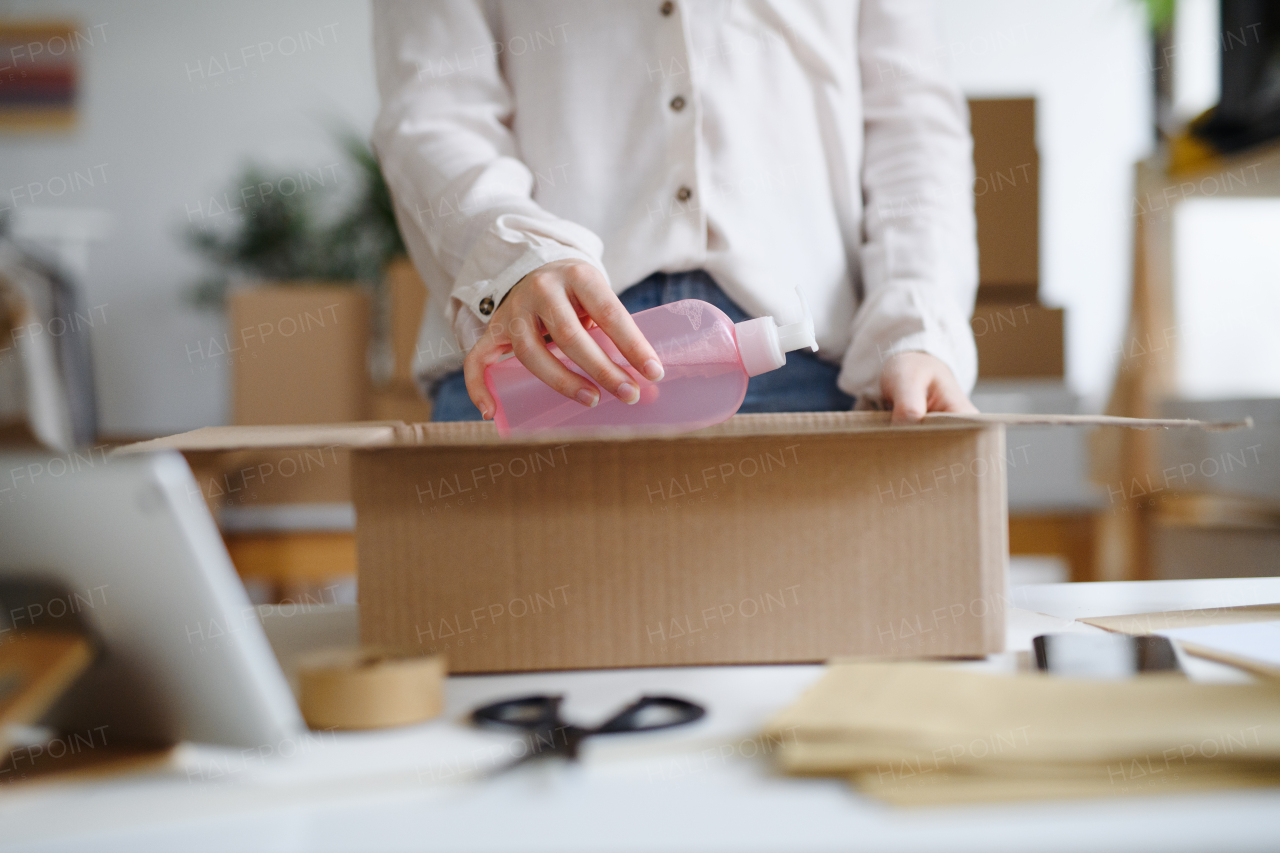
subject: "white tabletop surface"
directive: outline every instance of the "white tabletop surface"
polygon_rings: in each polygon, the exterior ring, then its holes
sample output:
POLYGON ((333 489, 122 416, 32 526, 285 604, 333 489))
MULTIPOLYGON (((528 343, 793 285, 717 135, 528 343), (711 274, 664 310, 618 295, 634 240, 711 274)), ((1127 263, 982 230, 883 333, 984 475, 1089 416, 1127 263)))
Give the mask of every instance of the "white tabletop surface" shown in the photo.
MULTIPOLYGON (((838 779, 791 779, 778 774, 758 733, 764 721, 821 676, 817 665, 626 670, 450 678, 444 717, 429 724, 381 733, 321 734, 276 746, 289 760, 260 759, 257 754, 184 745, 178 766, 146 775, 77 784, 16 785, 0 792, 0 849, 51 851, 236 850, 274 851, 423 850, 789 850, 1067 850, 1182 851, 1273 850, 1280 847, 1280 789, 1205 795, 898 810, 865 798, 838 779), (565 693, 567 718, 590 722, 644 692, 673 692, 707 705, 708 718, 692 728, 588 743, 580 764, 535 762, 507 774, 483 775, 519 748, 519 740, 467 728, 461 721, 469 710, 486 701, 533 692, 565 693)), ((1280 602, 1280 578, 1029 586, 1015 588, 1009 623, 1009 648, 1026 650, 1035 633, 1094 629, 1067 621, 1082 616, 1280 602)), ((1008 667, 1012 659, 1005 655, 977 666, 1008 667)))

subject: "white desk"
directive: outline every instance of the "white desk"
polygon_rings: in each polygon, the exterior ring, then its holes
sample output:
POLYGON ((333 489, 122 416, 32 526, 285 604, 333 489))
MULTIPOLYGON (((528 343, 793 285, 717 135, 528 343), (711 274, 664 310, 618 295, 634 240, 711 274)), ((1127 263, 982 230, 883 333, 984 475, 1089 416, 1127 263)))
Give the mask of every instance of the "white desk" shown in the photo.
MULTIPOLYGON (((52 851, 233 850, 323 851, 374 850, 895 850, 1000 851, 1099 849, 1133 851, 1273 850, 1280 846, 1280 790, 1171 797, 898 811, 864 798, 837 779, 791 779, 776 774, 756 734, 765 719, 789 703, 821 674, 815 665, 635 670, 452 678, 445 719, 421 726, 376 734, 321 735, 279 748, 297 754, 287 761, 264 761, 229 751, 183 747, 184 768, 145 776, 69 786, 34 786, 0 792, 0 849, 52 851), (676 692, 709 706, 708 720, 689 730, 589 743, 580 765, 535 763, 508 774, 477 780, 473 771, 491 766, 517 742, 504 736, 471 730, 457 721, 484 701, 532 692, 566 693, 566 716, 589 721, 644 691, 676 692)), ((1280 601, 1280 578, 1263 579, 1028 586, 1013 591, 1016 605, 1050 615, 1014 610, 1010 622, 1010 647, 1025 650, 1035 632, 1090 629, 1063 620, 1083 616, 1280 601)), ((978 665, 1008 666, 1008 657, 978 665)))

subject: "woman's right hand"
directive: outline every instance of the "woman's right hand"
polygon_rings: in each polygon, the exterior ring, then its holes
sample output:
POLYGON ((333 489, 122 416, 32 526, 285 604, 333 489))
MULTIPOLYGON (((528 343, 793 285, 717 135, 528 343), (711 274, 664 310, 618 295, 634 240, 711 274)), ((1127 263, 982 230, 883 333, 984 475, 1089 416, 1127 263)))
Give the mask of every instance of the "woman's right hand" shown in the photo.
POLYGON ((607 356, 587 330, 597 325, 639 373, 651 381, 662 379, 663 369, 658 357, 600 271, 593 265, 575 259, 551 262, 524 276, 507 294, 491 318, 484 336, 471 348, 464 361, 464 374, 469 396, 486 420, 492 419, 497 406, 484 381, 484 370, 510 351, 537 378, 565 396, 591 408, 599 403, 599 386, 627 404, 638 402, 640 393, 630 376, 607 356), (547 348, 547 335, 557 344, 562 352, 591 378, 595 384, 565 367, 547 348))

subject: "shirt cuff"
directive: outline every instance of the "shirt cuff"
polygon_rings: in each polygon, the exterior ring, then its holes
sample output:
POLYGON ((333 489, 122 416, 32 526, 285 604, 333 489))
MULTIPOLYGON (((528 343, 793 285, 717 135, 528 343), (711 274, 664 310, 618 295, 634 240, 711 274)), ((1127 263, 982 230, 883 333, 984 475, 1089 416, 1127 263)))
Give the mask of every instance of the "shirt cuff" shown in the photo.
POLYGON ((935 295, 929 300, 909 286, 889 296, 876 306, 864 306, 865 314, 855 318, 853 341, 845 356, 838 384, 841 390, 856 398, 858 408, 878 407, 882 398, 880 379, 884 364, 889 358, 904 352, 923 352, 935 356, 949 368, 964 394, 970 393, 977 377, 977 355, 973 335, 967 319, 958 309, 952 310, 935 295))
MULTIPOLYGON (((946 342, 924 332, 900 339, 889 347, 878 348, 881 371, 888 359, 899 354, 909 352, 918 352, 930 354, 946 364, 954 375, 957 371, 952 347, 946 342)), ((880 386, 880 377, 878 372, 874 377, 873 385, 864 385, 863 393, 854 395, 856 400, 855 409, 880 409, 884 407, 880 386)), ((963 388, 965 383, 957 377, 963 388)))
POLYGON ((543 244, 529 247, 519 259, 491 278, 455 287, 450 304, 451 326, 463 352, 468 351, 485 332, 489 320, 509 291, 525 276, 548 263, 563 260, 580 260, 597 268, 608 282, 608 276, 598 259, 581 250, 561 244, 554 245, 543 244))

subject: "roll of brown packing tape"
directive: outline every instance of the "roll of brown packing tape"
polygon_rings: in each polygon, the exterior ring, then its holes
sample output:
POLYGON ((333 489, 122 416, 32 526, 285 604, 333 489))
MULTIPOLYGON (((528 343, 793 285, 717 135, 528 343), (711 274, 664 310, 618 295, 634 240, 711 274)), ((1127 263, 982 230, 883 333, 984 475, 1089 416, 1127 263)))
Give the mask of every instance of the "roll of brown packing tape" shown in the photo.
POLYGON ((299 664, 300 707, 308 725, 316 729, 374 729, 422 722, 439 714, 443 704, 443 690, 446 668, 443 656, 408 656, 374 648, 327 650, 307 656, 299 664))

